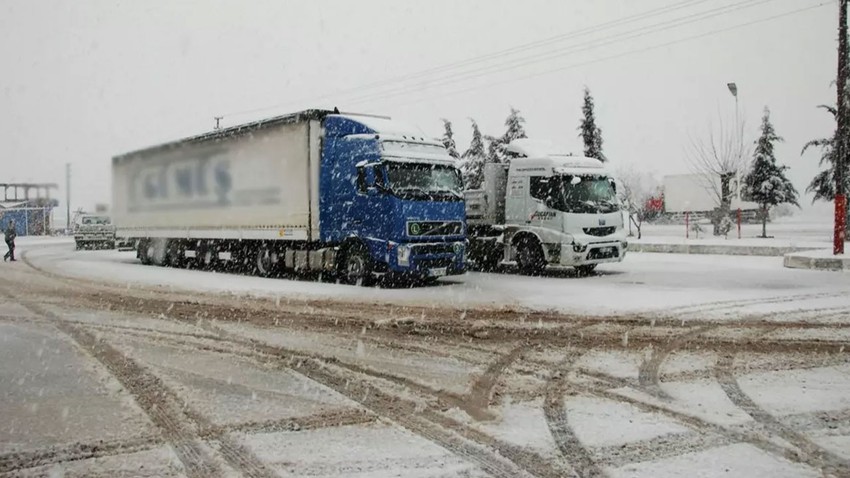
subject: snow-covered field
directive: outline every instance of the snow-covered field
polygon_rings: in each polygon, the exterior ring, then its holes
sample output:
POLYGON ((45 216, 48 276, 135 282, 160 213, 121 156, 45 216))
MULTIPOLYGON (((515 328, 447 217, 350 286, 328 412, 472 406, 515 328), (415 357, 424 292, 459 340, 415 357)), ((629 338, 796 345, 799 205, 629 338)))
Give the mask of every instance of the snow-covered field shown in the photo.
POLYGON ((121 284, 128 287, 143 286, 296 300, 306 298, 416 305, 447 305, 459 308, 512 308, 596 315, 624 314, 670 315, 685 318, 763 318, 769 320, 796 319, 802 313, 818 319, 816 312, 828 309, 834 312, 850 309, 850 274, 789 269, 782 267, 782 257, 759 257, 630 253, 622 263, 603 265, 591 277, 579 277, 571 270, 550 272, 546 277, 529 277, 508 273, 469 273, 463 276, 442 279, 436 286, 407 289, 362 288, 304 280, 272 279, 212 272, 143 266, 135 258, 133 252, 103 251, 75 251, 69 246, 20 248, 34 265, 62 275, 121 284))

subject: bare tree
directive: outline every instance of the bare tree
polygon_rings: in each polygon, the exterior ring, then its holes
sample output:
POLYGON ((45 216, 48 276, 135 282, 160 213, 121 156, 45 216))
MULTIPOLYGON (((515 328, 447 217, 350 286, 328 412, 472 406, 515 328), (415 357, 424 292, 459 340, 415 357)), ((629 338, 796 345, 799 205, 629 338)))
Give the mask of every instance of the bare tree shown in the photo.
POLYGON ((616 175, 618 184, 618 196, 626 208, 629 218, 629 236, 633 235, 632 226, 636 227, 638 239, 641 239, 641 229, 643 222, 659 214, 661 210, 654 208, 652 200, 658 198, 661 193, 659 181, 649 172, 640 170, 631 165, 617 167, 616 175))
POLYGON ((712 217, 715 235, 725 234, 720 228, 723 223, 722 218, 730 215, 731 201, 737 190, 737 179, 746 167, 750 152, 750 145, 744 139, 745 126, 743 121, 736 119, 731 126, 720 117, 716 127, 709 122, 708 133, 703 137, 691 137, 689 146, 686 150, 686 157, 692 171, 700 176, 703 186, 713 197, 716 208, 712 217))

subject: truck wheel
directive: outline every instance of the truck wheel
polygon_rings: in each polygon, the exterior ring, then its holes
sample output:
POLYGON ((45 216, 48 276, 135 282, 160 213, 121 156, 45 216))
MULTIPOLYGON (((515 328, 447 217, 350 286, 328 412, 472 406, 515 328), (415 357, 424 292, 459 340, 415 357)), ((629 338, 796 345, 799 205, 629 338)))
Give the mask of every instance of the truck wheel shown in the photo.
POLYGON ((265 245, 261 245, 255 252, 255 271, 261 276, 268 277, 272 274, 274 265, 272 261, 272 256, 270 248, 265 245))
POLYGON ((597 265, 598 264, 589 264, 587 265, 575 266, 575 268, 578 274, 582 276, 590 275, 595 269, 597 265))
POLYGON ((140 241, 137 247, 138 251, 137 255, 143 265, 151 265, 152 261, 149 254, 153 249, 149 241, 140 241))
POLYGON ((182 245, 175 241, 169 241, 167 248, 167 262, 170 267, 178 268, 182 268, 184 264, 185 260, 185 250, 182 245))
POLYGON ((516 243, 516 261, 521 273, 528 275, 539 275, 545 266, 545 258, 540 243, 535 239, 528 237, 523 237, 516 243))
POLYGON ((79 241, 75 241, 75 250, 79 250, 82 249, 82 246, 80 242, 79 241))
POLYGON ((343 282, 350 285, 367 286, 371 286, 374 282, 371 259, 366 248, 360 245, 356 245, 349 248, 346 253, 342 265, 341 278, 343 282))

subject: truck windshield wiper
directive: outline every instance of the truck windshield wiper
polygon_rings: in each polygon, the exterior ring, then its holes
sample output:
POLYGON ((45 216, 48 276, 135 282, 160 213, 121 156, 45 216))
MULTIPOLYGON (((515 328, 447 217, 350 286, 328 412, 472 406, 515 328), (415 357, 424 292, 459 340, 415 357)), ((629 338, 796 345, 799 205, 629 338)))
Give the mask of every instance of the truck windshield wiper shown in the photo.
POLYGON ((447 193, 457 198, 463 198, 463 195, 458 192, 454 190, 448 189, 439 189, 437 190, 429 190, 429 192, 440 193, 447 193))

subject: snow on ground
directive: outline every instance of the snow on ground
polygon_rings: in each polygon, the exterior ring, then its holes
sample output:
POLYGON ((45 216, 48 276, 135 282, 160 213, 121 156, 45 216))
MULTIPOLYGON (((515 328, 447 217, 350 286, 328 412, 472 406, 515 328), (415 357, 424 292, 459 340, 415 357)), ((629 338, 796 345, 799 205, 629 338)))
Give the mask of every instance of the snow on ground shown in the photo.
POLYGON ((632 405, 605 399, 578 395, 565 399, 565 407, 570 425, 583 445, 587 447, 603 447, 647 440, 665 435, 687 433, 689 429, 660 414, 643 412, 632 405))
MULTIPOLYGON (((121 385, 102 366, 93 364, 71 341, 55 334, 53 326, 22 323, 0 323, 0 418, 0 452, 20 451, 48 444, 84 441, 125 439, 153 433, 150 421, 124 391, 121 385)), ((4 311, 6 306, 0 302, 4 311)))
POLYGON ((614 391, 620 395, 637 399, 647 403, 653 404, 721 426, 732 426, 751 422, 752 418, 745 412, 734 405, 716 381, 703 379, 694 381, 676 382, 661 382, 661 390, 673 400, 663 401, 657 398, 631 388, 623 388, 614 391))
MULTIPOLYGON (((712 227, 710 223, 704 221, 700 223, 703 231, 696 240, 693 230, 689 232, 688 243, 773 246, 778 247, 807 247, 820 248, 831 247, 832 235, 832 224, 828 218, 820 219, 813 219, 801 216, 784 218, 767 224, 767 232, 768 238, 759 238, 762 232, 761 224, 742 224, 741 233, 741 239, 737 239, 737 229, 733 228, 728 235, 728 238, 712 236, 712 227)), ((629 241, 652 243, 684 243, 686 239, 686 230, 684 224, 667 225, 645 224, 641 230, 642 239, 638 240, 635 236, 629 241)))
POLYGON ((308 354, 314 353, 318 350, 325 350, 338 359, 408 379, 430 388, 462 394, 466 393, 472 378, 483 372, 481 365, 472 365, 452 357, 441 357, 421 352, 407 350, 402 352, 390 347, 365 341, 366 337, 339 337, 307 331, 280 330, 258 327, 246 324, 222 323, 218 326, 228 331, 263 342, 308 354))
POLYGON ((22 478, 42 478, 46 477, 77 478, 89 478, 94 476, 111 477, 158 478, 185 478, 184 468, 170 446, 165 445, 153 449, 136 452, 59 463, 31 468, 23 470, 15 470, 15 476, 22 478))
POLYGON ((576 363, 576 366, 584 370, 598 372, 621 378, 626 378, 637 379, 639 374, 639 368, 643 360, 646 358, 643 352, 635 352, 619 350, 595 350, 582 355, 576 363))
POLYGON ((526 402, 512 402, 508 399, 500 406, 496 420, 470 423, 496 438, 519 447, 529 448, 542 456, 552 458, 556 457, 558 453, 557 447, 547 426, 546 420, 543 409, 543 399, 537 399, 526 402))
POLYGON ((607 470, 612 478, 677 478, 681 477, 698 478, 707 478, 721 476, 729 478, 790 478, 821 477, 821 473, 807 466, 794 463, 767 453, 749 444, 735 444, 704 451, 685 454, 670 458, 627 465, 619 468, 607 470))
POLYGON ((781 257, 760 257, 630 253, 622 263, 602 265, 592 277, 577 277, 571 270, 551 272, 544 277, 528 277, 507 273, 469 273, 463 276, 444 278, 435 286, 410 289, 369 289, 304 280, 274 279, 140 265, 132 252, 104 251, 74 251, 69 247, 52 246, 31 248, 26 257, 38 266, 70 276, 113 282, 131 287, 140 285, 242 295, 287 298, 331 298, 341 300, 419 305, 455 305, 459 307, 509 307, 597 315, 625 313, 650 313, 702 318, 738 318, 749 315, 769 314, 767 320, 782 320, 786 315, 772 313, 831 308, 840 311, 850 310, 850 274, 783 268, 781 257))
POLYGON ((784 415, 793 413, 823 411, 836 411, 850 408, 850 363, 845 365, 797 370, 774 371, 748 374, 738 377, 738 382, 742 390, 766 411, 774 415, 784 415))
POLYGON ((401 476, 415 478, 453 476, 484 477, 486 473, 435 444, 397 428, 383 423, 366 424, 292 432, 265 433, 245 436, 242 442, 264 462, 268 463, 281 477, 297 477, 310 476, 360 478, 370 477, 385 478, 401 476))

